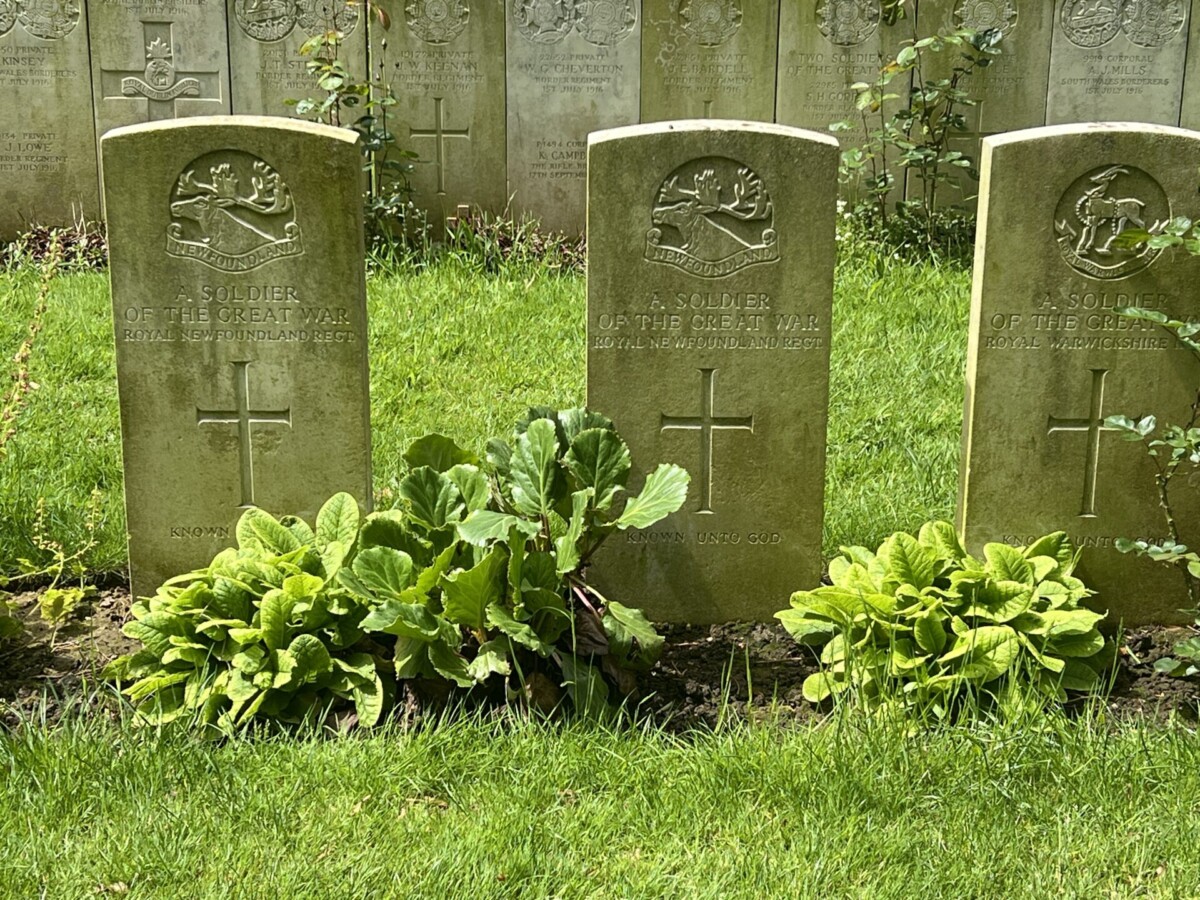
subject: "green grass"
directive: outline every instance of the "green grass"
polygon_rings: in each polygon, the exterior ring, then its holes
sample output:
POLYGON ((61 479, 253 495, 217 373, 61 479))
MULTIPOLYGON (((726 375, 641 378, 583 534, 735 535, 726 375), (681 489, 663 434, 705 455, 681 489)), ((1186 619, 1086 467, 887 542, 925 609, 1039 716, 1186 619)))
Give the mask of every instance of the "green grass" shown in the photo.
POLYGON ((815 729, 746 728, 680 739, 651 731, 620 731, 461 720, 413 733, 382 732, 365 738, 240 741, 217 747, 178 735, 156 736, 96 722, 49 731, 33 728, 0 744, 0 898, 84 898, 103 886, 125 884, 130 898, 763 897, 861 898, 1194 897, 1200 892, 1199 742, 1188 732, 1131 725, 1112 732, 1051 718, 1041 728, 945 731, 908 739, 892 728, 837 721, 815 729))
MULTIPOLYGON (((881 277, 873 260, 841 265, 836 287, 825 540, 827 554, 846 543, 875 544, 889 532, 952 514, 956 490, 969 277, 957 270, 894 262, 881 277)), ((585 286, 582 276, 555 276, 524 266, 485 278, 450 260, 421 273, 374 277, 370 282, 372 402, 376 486, 386 506, 407 442, 429 431, 441 431, 470 447, 481 447, 488 437, 508 433, 513 419, 529 405, 580 405, 585 397, 585 286)), ((30 371, 40 386, 18 423, 18 432, 0 466, 0 572, 13 572, 17 558, 36 556, 32 540, 38 500, 45 499, 47 535, 73 549, 83 543, 90 492, 100 491, 99 543, 87 562, 94 572, 120 571, 126 563, 119 431, 107 280, 105 275, 70 275, 58 280, 30 371)), ((36 293, 32 272, 0 274, 0 354, 7 360, 20 342, 36 293)))

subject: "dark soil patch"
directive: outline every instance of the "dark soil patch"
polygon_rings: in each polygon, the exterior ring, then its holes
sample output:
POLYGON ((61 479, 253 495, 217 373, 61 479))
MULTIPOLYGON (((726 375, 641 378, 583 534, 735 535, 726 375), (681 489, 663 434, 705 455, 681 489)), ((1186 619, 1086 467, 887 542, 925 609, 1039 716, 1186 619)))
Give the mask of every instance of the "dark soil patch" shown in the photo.
MULTIPOLYGON (((642 679, 643 711, 673 730, 715 726, 723 721, 743 719, 801 722, 822 714, 801 698, 803 680, 818 669, 814 652, 798 645, 776 624, 734 624, 700 627, 671 624, 660 629, 667 640, 661 661, 642 679)), ((51 641, 52 629, 40 618, 34 591, 17 596, 18 612, 26 625, 26 634, 0 648, 0 722, 12 723, 21 718, 56 720, 66 707, 88 706, 112 713, 111 693, 102 690, 101 670, 113 657, 136 650, 139 645, 120 633, 131 602, 126 588, 108 586, 84 603, 51 641)), ((1164 720, 1174 714, 1194 720, 1200 706, 1200 682, 1173 678, 1154 672, 1154 661, 1169 654, 1176 642, 1192 633, 1188 628, 1147 626, 1125 634, 1109 706, 1114 719, 1127 719, 1142 716, 1164 720)))

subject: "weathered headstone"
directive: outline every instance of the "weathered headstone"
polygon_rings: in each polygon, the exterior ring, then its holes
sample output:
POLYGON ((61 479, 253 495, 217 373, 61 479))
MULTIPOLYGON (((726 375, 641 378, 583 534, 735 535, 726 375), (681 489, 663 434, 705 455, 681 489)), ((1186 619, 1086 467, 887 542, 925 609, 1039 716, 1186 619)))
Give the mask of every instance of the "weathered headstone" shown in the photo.
POLYGON ((96 128, 98 136, 115 127, 174 118, 230 113, 229 74, 229 54, 224 3, 217 0, 123 0, 89 4, 89 29, 96 128))
MULTIPOLYGON (((1002 36, 996 48, 1000 52, 987 64, 959 84, 979 105, 957 108, 966 120, 968 132, 978 136, 1045 125, 1047 89, 1055 9, 1047 0, 923 0, 918 8, 918 27, 921 34, 951 34, 964 28, 977 31, 998 30, 1002 36)), ((952 47, 940 54, 930 54, 931 66, 927 77, 942 78, 950 76, 952 67, 963 65, 960 49, 952 47)))
POLYGON ((0 240, 12 239, 29 222, 56 225, 72 223, 79 215, 93 220, 99 212, 96 142, 93 124, 86 13, 78 0, 48 0, 42 3, 0 2, 0 93, 6 113, 0 120, 0 240))
MULTIPOLYGON (((848 142, 858 141, 860 115, 855 109, 856 93, 850 86, 859 82, 874 83, 884 62, 895 57, 903 40, 914 35, 911 19, 888 25, 880 0, 807 0, 803 2, 785 2, 781 4, 780 23, 777 118, 780 123, 827 132, 831 123, 851 119, 856 128, 842 139, 848 142)), ((889 89, 896 94, 905 95, 911 80, 906 76, 893 81, 889 89)))
POLYGON ((1180 122, 1182 127, 1195 130, 1200 128, 1200 16, 1192 16, 1189 27, 1188 50, 1180 122))
POLYGON ((635 123, 639 119, 641 22, 641 0, 507 0, 507 128, 509 189, 516 213, 533 215, 548 230, 579 234, 584 228, 588 134, 597 130, 635 123))
MULTIPOLYGON (((344 36, 338 48, 338 58, 357 80, 367 80, 367 27, 363 3, 346 0, 228 0, 227 8, 232 106, 235 114, 288 116, 295 110, 284 101, 325 97, 306 65, 314 56, 300 54, 300 47, 315 36, 339 30, 344 36)), ((360 113, 351 108, 350 112, 355 119, 360 113)))
POLYGON ((370 499, 370 453, 363 229, 359 196, 360 158, 354 132, 280 118, 220 117, 121 128, 102 139, 133 592, 150 593, 162 579, 203 564, 221 548, 234 544, 234 527, 245 509, 255 506, 312 520, 324 499, 344 489, 366 505, 370 499))
MULTIPOLYGON (((1195 173, 1200 163, 1200 134, 1161 126, 1090 124, 1035 129, 985 140, 979 227, 971 319, 959 517, 970 550, 992 541, 1020 543, 1061 528, 1084 550, 1082 576, 1099 594, 1096 601, 1128 624, 1176 621, 1187 600, 1178 571, 1120 554, 1113 546, 1117 538, 1163 540, 1167 532, 1157 498, 1153 466, 1144 445, 1125 441, 1103 424, 1106 417, 1157 415, 1161 422, 1185 423, 1200 380, 1200 368, 1170 335, 1148 322, 1121 318, 1119 307, 1140 307, 1186 318, 1196 316, 1200 261, 1186 254, 1122 248, 1115 238, 1131 226, 1154 230, 1188 208, 1174 206, 1195 196, 1195 173)), ((1180 521, 1195 526, 1200 509, 1194 489, 1175 492, 1180 521)))
POLYGON ((387 111, 390 123, 402 146, 420 155, 411 177, 415 201, 434 221, 449 217, 462 205, 475 206, 494 213, 502 212, 507 202, 505 56, 500 36, 504 33, 504 4, 493 0, 394 0, 383 7, 390 13, 391 29, 373 28, 372 45, 374 64, 392 88, 398 103, 387 111))
POLYGON ((643 122, 690 118, 717 118, 774 121, 775 112, 776 70, 779 30, 779 0, 645 0, 643 11, 641 113, 643 122))
POLYGON ((1180 107, 1186 59, 1190 6, 1189 0, 1057 0, 1046 120, 1048 124, 1099 121, 1134 121, 1176 125, 1180 119, 1180 107))
POLYGON ((775 125, 693 120, 612 130, 591 136, 589 149, 588 406, 612 417, 642 468, 674 461, 693 475, 685 508, 647 531, 616 535, 596 557, 596 579, 607 596, 634 601, 658 621, 768 620, 795 590, 816 583, 820 576, 834 244, 837 144, 833 137, 775 125))

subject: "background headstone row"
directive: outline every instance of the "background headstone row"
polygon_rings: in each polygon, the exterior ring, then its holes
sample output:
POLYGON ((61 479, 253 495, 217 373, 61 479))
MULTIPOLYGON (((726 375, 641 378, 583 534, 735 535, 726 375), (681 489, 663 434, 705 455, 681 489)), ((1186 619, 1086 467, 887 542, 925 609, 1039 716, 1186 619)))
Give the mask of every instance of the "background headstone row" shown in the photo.
POLYGON ((401 145, 418 153, 415 201, 437 218, 464 204, 534 215, 550 228, 579 232, 584 224, 586 139, 591 131, 641 122, 704 117, 767 121, 822 130, 853 113, 853 83, 873 79, 882 57, 892 57, 906 38, 964 27, 1000 29, 1002 56, 967 87, 984 102, 970 113, 962 145, 973 148, 981 136, 1043 124, 1119 120, 1200 127, 1200 89, 1184 90, 1200 77, 1200 39, 1191 0, 922 0, 913 18, 889 25, 879 0, 385 0, 376 4, 385 16, 369 16, 363 5, 336 0, 0 0, 0 238, 11 237, 27 222, 57 223, 99 215, 97 136, 116 126, 177 117, 218 114, 289 115, 285 101, 319 94, 298 50, 311 37, 335 26, 347 35, 341 56, 360 78, 369 69, 392 84, 398 99, 390 124, 401 145))

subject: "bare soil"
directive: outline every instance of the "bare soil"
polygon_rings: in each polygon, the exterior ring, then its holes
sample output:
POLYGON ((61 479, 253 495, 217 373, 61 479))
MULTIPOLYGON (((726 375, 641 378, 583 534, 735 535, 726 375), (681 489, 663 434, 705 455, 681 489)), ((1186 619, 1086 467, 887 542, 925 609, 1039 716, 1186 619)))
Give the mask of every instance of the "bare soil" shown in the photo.
MULTIPOLYGON (((723 719, 766 719, 801 722, 823 714, 801 698, 803 680, 818 669, 813 651, 798 645, 777 625, 739 623, 704 627, 677 625, 661 626, 667 644, 660 662, 642 680, 643 709, 672 730, 717 726, 723 719)), ((139 645, 120 633, 131 603, 128 590, 119 585, 106 587, 80 606, 57 634, 39 616, 36 591, 17 595, 16 602, 27 633, 0 648, 0 722, 35 719, 57 720, 65 708, 84 705, 103 715, 113 714, 112 693, 104 690, 100 673, 109 660, 137 649, 139 645)), ((1195 720, 1200 704, 1200 681, 1172 678, 1154 672, 1154 661, 1169 654, 1175 643, 1192 633, 1189 628, 1149 627, 1129 631, 1123 638, 1109 709, 1116 720, 1143 716, 1164 720, 1173 715, 1195 720)))

